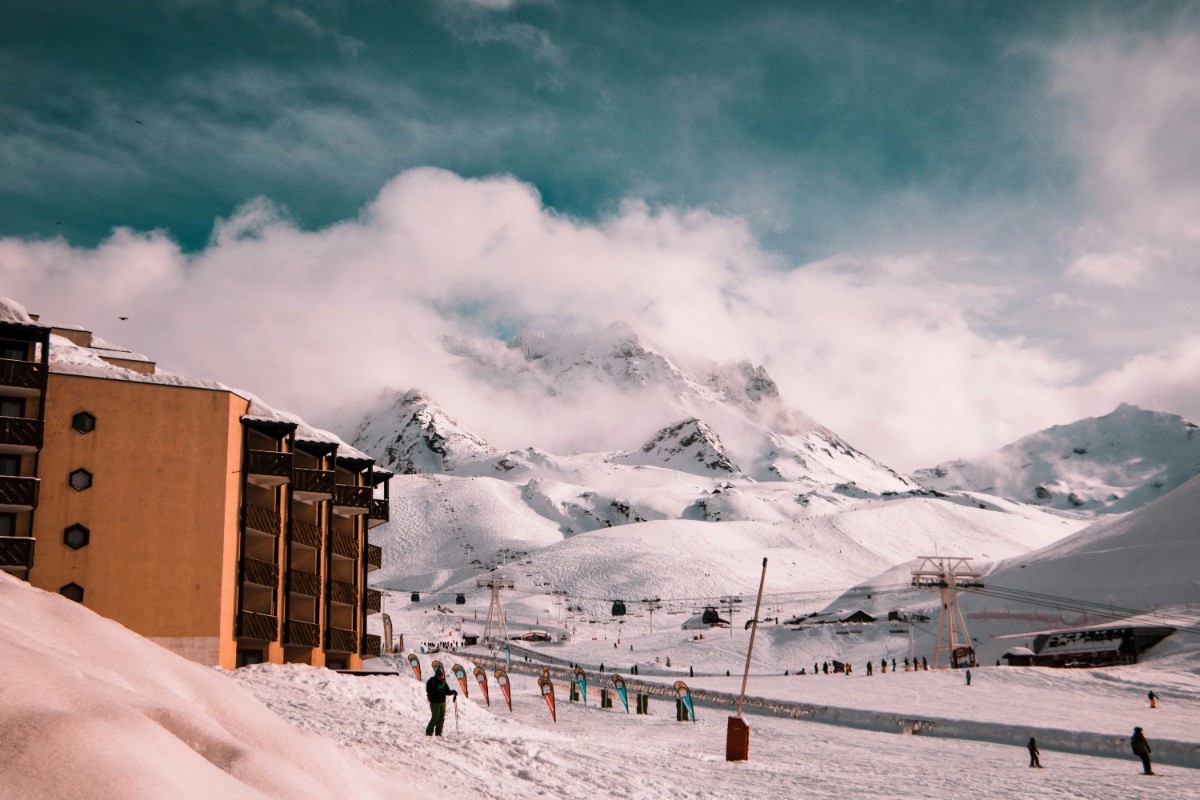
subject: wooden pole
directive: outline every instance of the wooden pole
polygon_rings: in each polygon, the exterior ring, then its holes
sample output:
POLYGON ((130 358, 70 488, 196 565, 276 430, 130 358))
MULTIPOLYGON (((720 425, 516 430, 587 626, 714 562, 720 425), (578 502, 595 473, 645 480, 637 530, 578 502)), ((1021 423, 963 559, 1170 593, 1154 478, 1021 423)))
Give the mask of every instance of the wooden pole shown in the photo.
POLYGON ((751 663, 751 659, 757 627, 763 592, 768 559, 764 557, 762 567, 762 572, 754 614, 751 623, 751 635, 747 651, 747 655, 736 716, 741 717, 751 663))

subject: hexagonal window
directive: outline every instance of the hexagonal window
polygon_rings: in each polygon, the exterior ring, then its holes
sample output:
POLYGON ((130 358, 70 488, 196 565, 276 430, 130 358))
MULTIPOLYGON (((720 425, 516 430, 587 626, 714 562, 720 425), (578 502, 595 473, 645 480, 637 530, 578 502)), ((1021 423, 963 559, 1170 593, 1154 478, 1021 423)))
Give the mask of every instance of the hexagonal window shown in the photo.
POLYGON ((77 431, 84 434, 92 432, 96 426, 96 417, 88 412, 79 412, 72 417, 72 428, 77 431))
POLYGON ((92 475, 87 469, 78 469, 70 473, 69 480, 70 486, 78 491, 83 491, 92 487, 92 475))
POLYGON ((88 528, 80 524, 74 524, 64 529, 64 543, 68 546, 75 550, 81 549, 89 544, 90 540, 90 532, 88 528))
POLYGON ((82 603, 84 594, 84 588, 73 582, 61 587, 59 591, 63 596, 76 602, 82 603))

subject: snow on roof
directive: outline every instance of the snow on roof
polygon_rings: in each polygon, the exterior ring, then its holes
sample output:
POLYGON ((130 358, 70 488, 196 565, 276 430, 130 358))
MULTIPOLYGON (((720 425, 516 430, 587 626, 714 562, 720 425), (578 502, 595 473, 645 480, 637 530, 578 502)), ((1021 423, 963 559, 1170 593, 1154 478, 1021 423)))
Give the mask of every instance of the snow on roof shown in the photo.
POLYGON ((49 327, 32 319, 23 305, 7 297, 0 297, 0 322, 14 324, 42 327, 49 327))
MULTIPOLYGON (((343 441, 334 433, 313 427, 296 415, 271 407, 251 392, 231 387, 214 380, 178 375, 159 369, 152 374, 145 374, 111 364, 102 358, 100 354, 131 360, 151 361, 148 357, 131 351, 93 336, 93 347, 81 347, 61 336, 50 335, 50 371, 56 373, 112 380, 118 380, 232 393, 248 401, 250 405, 243 419, 270 422, 284 422, 296 425, 296 436, 298 440, 336 444, 338 457, 374 461, 371 457, 343 441)), ((0 320, 5 313, 7 300, 0 297, 0 320)), ((28 317, 19 305, 13 304, 20 313, 28 317)))

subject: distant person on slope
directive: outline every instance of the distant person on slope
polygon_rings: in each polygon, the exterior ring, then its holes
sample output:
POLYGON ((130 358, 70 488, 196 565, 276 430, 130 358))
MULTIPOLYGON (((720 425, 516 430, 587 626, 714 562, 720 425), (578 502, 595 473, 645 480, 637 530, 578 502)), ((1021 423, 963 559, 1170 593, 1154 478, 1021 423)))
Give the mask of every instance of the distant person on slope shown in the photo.
POLYGON ((1042 768, 1040 761, 1040 753, 1035 738, 1031 737, 1027 745, 1030 756, 1030 768, 1042 768))
POLYGON ((431 711, 431 717, 425 732, 426 736, 442 736, 446 710, 446 696, 453 696, 456 704, 457 692, 447 685, 442 667, 438 667, 433 676, 426 682, 426 691, 431 711))
POLYGON ((1148 693, 1148 697, 1150 705, 1150 708, 1154 709, 1157 708, 1158 696, 1151 689, 1148 693))
POLYGON ((1154 775, 1152 768, 1150 756, 1151 752, 1150 746, 1140 727, 1135 727, 1130 741, 1133 753, 1139 756, 1142 761, 1145 775, 1154 775))

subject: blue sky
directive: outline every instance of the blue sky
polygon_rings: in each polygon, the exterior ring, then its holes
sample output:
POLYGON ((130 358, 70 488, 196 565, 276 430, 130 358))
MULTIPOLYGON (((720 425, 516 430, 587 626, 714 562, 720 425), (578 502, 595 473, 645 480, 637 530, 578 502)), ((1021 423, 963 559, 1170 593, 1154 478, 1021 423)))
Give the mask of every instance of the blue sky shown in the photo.
MULTIPOLYGON (((873 454, 915 467, 934 457, 1001 444, 1038 426, 1104 412, 1124 400, 1200 418, 1200 331, 1195 320, 1200 201, 1200 13, 1194 3, 1012 2, 573 2, 542 0, 32 2, 11 0, 0 9, 0 276, 17 301, 104 331, 116 308, 175 304, 198 317, 216 312, 182 293, 180 282, 229 291, 235 275, 265 270, 293 287, 295 303, 317 302, 340 258, 364 284, 423 280, 436 271, 458 274, 471 291, 447 285, 409 310, 431 330, 454 333, 624 321, 671 350, 765 362, 793 402, 873 454), (491 263, 483 245, 476 266, 513 279, 481 282, 438 261, 392 257, 372 224, 400 212, 421 217, 419 193, 454 193, 452 176, 469 195, 499 191, 522 214, 576 227, 580 242, 551 239, 491 263), (589 231, 609 241, 630 235, 659 295, 634 287, 629 301, 555 320, 562 298, 531 283, 518 303, 512 289, 530 279, 516 262, 542 247, 564 246, 568 261, 585 249, 589 231), (723 271, 691 266, 674 277, 684 283, 708 274, 724 310, 717 342, 638 311, 680 302, 669 264, 707 232, 720 231, 723 271), (332 261, 300 275, 269 246, 290 236, 332 261), (771 306, 804 283, 814 313, 771 306), (762 284, 761 298, 729 289, 740 284, 762 284), (818 323, 827 304, 839 303, 840 317, 818 323)), ((204 357, 208 343, 137 324, 149 311, 109 336, 139 348, 170 346, 181 367, 243 384, 259 369, 204 357)), ((564 269, 562 292, 587 298, 597 278, 564 269)), ((376 292, 360 312, 383 315, 411 299, 376 292)), ((403 356, 389 383, 414 384, 425 364, 403 356)), ((249 337, 256 329, 249 310, 228 327, 249 337)), ((298 391, 281 399, 303 410, 320 404, 298 391)), ((447 220, 433 218, 414 236, 431 235, 447 220)), ((397 335, 431 338, 397 323, 397 335)), ((268 298, 244 295, 246 310, 268 298)))

